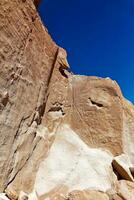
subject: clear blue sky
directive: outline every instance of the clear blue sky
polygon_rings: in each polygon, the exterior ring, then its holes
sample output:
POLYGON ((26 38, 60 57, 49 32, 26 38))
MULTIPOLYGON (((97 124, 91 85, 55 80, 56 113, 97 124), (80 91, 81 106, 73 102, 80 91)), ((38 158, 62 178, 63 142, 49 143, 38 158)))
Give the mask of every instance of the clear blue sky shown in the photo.
POLYGON ((122 90, 125 97, 134 102, 134 0, 42 0, 40 4, 38 9, 41 17, 53 39, 55 40, 57 44, 66 49, 68 53, 68 60, 70 64, 72 72, 79 74, 94 75, 104 77, 110 77, 118 82, 122 90))

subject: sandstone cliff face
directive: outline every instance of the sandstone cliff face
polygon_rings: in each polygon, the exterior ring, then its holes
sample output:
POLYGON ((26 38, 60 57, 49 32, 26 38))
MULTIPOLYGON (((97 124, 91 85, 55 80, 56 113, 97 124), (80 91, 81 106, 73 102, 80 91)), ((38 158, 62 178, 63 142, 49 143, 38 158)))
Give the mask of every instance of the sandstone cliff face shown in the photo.
POLYGON ((66 59, 66 54, 65 50, 59 47, 54 43, 49 35, 47 30, 42 24, 35 7, 38 1, 8 0, 1 0, 0 5, 0 112, 0 199, 18 199, 61 200, 92 200, 96 199, 101 200, 120 200, 124 199, 129 200, 134 200, 134 109, 133 105, 124 99, 117 83, 108 78, 104 78, 81 76, 72 74, 68 69, 69 65, 66 59))
POLYGON ((58 50, 58 48, 49 36, 39 19, 35 8, 31 1, 6 1, 4 0, 0 2, 0 14, 1 18, 0 23, 0 63, 0 98, 1 96, 0 110, 1 114, 0 119, 0 129, 1 133, 0 142, 0 181, 0 187, 2 191, 16 176, 24 167, 36 150, 41 145, 46 145, 45 142, 36 137, 36 127, 41 123, 45 108, 45 105, 47 97, 47 90, 54 66, 58 50))

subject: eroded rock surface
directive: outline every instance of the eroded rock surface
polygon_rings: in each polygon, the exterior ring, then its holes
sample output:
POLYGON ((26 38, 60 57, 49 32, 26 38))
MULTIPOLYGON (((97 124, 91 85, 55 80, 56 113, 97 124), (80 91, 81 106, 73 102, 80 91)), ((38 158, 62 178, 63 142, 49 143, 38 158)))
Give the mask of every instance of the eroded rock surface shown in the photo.
POLYGON ((37 13, 36 8, 38 1, 29 0, 1 0, 0 3, 0 193, 0 199, 5 200, 9 199, 14 200, 74 200, 134 200, 133 188, 134 188, 134 106, 124 98, 117 83, 108 78, 103 78, 75 75, 70 72, 65 50, 55 44, 49 35, 47 29, 43 26, 37 13))

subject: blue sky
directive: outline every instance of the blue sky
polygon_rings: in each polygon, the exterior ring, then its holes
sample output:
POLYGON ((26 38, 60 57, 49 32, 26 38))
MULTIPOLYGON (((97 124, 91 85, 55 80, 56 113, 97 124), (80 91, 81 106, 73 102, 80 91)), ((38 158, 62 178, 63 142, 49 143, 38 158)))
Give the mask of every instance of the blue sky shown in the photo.
POLYGON ((68 60, 72 71, 77 74, 94 75, 102 77, 110 77, 118 82, 122 90, 125 97, 134 102, 134 0, 42 0, 39 6, 38 10, 42 20, 48 29, 50 34, 57 44, 66 49, 68 53, 68 60))

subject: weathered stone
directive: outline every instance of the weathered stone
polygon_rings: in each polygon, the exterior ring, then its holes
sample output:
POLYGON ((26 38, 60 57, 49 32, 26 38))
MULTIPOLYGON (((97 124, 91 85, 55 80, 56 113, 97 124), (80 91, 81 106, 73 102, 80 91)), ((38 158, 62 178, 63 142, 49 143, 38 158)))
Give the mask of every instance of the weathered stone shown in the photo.
POLYGON ((40 166, 39 170, 37 174, 35 182, 34 191, 38 191, 37 192, 39 196, 49 193, 53 193, 53 188, 58 188, 57 191, 61 192, 62 187, 65 186, 68 188, 67 192, 74 190, 82 190, 86 188, 94 188, 104 192, 112 187, 116 180, 116 178, 112 170, 111 163, 113 158, 112 155, 105 151, 98 149, 88 147, 79 137, 69 126, 64 124, 60 126, 57 130, 55 139, 51 147, 48 157, 44 159, 44 160, 40 166))
MULTIPOLYGON (((14 1, 6 0, 1 0, 0 3, 0 76, 0 191, 3 191, 23 170, 30 160, 36 150, 41 144, 43 149, 45 150, 45 141, 43 148, 42 142, 39 142, 39 139, 36 139, 36 128, 41 122, 45 109, 47 94, 47 90, 49 83, 58 48, 52 40, 42 25, 34 6, 31 1, 25 1, 12 0, 14 1), (38 112, 38 118, 36 117, 38 112)), ((32 165, 38 168, 40 156, 36 158, 36 164, 32 159, 32 165)), ((32 176, 27 171, 28 178, 32 176)), ((18 188, 20 191, 20 184, 18 184, 18 188)), ((21 183, 25 186, 25 183, 21 183)))
POLYGON ((123 141, 124 153, 126 153, 130 159, 130 160, 134 167, 134 108, 133 104, 126 100, 123 100, 123 141))
POLYGON ((5 193, 0 193, 0 200, 9 200, 9 199, 6 195, 5 193))
POLYGON ((28 200, 28 195, 22 191, 21 191, 19 195, 18 200, 28 200))
POLYGON ((68 196, 68 200, 109 200, 109 197, 105 194, 101 192, 93 190, 89 190, 85 191, 75 191, 69 194, 68 196))
POLYGON ((5 191, 6 195, 9 199, 16 200, 18 199, 18 194, 12 189, 9 190, 8 187, 5 191))
POLYGON ((70 123, 72 127, 89 146, 107 149, 115 155, 120 154, 123 150, 122 141, 123 119, 122 100, 121 102, 122 96, 119 88, 115 82, 109 79, 104 79, 95 77, 77 76, 73 75, 70 79, 70 100, 72 100, 72 105, 70 114, 71 118, 70 123))
POLYGON ((123 180, 122 180, 118 182, 117 185, 117 189, 116 190, 118 195, 124 199, 122 200, 126 199, 124 200, 133 200, 134 198, 134 183, 132 182, 127 181, 123 180))

